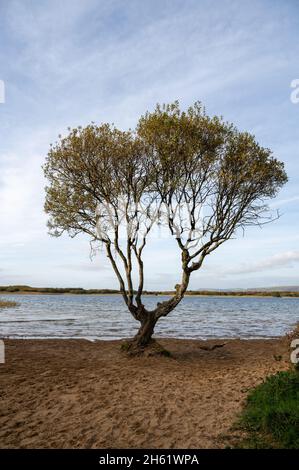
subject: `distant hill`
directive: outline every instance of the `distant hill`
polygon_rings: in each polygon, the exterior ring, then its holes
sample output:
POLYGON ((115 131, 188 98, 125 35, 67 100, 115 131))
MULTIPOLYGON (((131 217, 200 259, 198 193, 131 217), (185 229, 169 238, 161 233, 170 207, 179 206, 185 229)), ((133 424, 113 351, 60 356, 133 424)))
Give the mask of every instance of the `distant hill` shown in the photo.
POLYGON ((245 289, 248 291, 252 291, 271 292, 275 291, 276 292, 299 292, 299 286, 276 286, 272 287, 255 288, 245 289))
MULTIPOLYGON (((193 296, 191 295, 220 296, 257 296, 280 297, 284 296, 293 297, 299 297, 299 286, 277 286, 273 287, 254 288, 244 289, 206 289, 190 290, 186 292, 186 295, 193 296)), ((25 285, 12 285, 8 286, 0 286, 0 294, 10 293, 13 294, 84 294, 98 294, 102 295, 107 294, 120 294, 120 291, 115 289, 85 289, 78 287, 59 288, 45 287, 33 287, 25 285)), ((144 295, 173 295, 175 291, 164 291, 144 291, 144 295)))
POLYGON ((242 292, 299 292, 299 286, 273 286, 271 287, 264 287, 244 288, 245 289, 239 288, 224 289, 206 288, 201 288, 197 290, 201 292, 205 291, 214 292, 237 292, 235 293, 242 292))

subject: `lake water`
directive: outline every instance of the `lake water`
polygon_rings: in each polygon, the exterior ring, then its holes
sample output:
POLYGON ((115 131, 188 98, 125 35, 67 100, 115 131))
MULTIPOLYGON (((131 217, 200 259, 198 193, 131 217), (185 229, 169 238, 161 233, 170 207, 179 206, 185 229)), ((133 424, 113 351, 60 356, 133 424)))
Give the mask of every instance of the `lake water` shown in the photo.
MULTIPOLYGON (((62 338, 115 339, 129 337, 135 334, 138 325, 126 309, 121 296, 105 295, 4 295, 5 299, 15 300, 20 304, 16 308, 0 309, 0 338, 62 338)), ((299 298, 286 298, 220 297, 186 297, 177 308, 166 317, 161 319, 155 329, 156 336, 167 337, 209 339, 207 338, 262 338, 280 336, 291 330, 299 320, 299 298)), ((161 302, 168 297, 146 296, 144 302, 149 308, 153 308, 157 301, 161 302)))

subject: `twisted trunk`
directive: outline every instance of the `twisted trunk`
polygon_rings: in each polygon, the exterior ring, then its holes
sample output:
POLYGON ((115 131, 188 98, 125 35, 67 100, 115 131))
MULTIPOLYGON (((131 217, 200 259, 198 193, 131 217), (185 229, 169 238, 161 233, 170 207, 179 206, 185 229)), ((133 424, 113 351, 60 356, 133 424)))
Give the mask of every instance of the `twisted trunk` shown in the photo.
POLYGON ((133 342, 137 348, 143 348, 147 346, 151 341, 154 330, 157 320, 155 316, 152 312, 146 312, 143 318, 142 318, 140 327, 137 333, 133 339, 133 342))
POLYGON ((168 315, 178 304, 183 298, 189 282, 190 273, 185 270, 182 277, 182 283, 176 286, 176 293, 171 299, 157 304, 157 307, 151 311, 146 310, 144 306, 141 304, 137 307, 130 306, 130 310, 134 317, 136 319, 140 321, 140 327, 137 333, 133 339, 129 344, 129 350, 131 351, 142 352, 145 348, 154 343, 152 336, 153 335, 155 326, 160 317, 168 315))

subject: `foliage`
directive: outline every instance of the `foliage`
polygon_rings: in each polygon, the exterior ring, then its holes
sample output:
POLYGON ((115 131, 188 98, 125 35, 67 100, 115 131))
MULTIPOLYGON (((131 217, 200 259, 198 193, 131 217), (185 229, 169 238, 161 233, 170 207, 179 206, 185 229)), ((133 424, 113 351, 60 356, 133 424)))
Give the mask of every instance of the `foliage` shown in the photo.
POLYGON ((249 438, 243 443, 255 447, 268 447, 299 448, 299 371, 291 370, 293 371, 281 372, 269 377, 260 385, 253 390, 248 397, 247 404, 243 412, 241 419, 241 425, 249 434, 249 438))
POLYGON ((175 103, 158 107, 141 117, 135 130, 121 131, 108 124, 97 125, 93 123, 84 128, 70 129, 67 137, 60 137, 58 142, 50 149, 44 169, 47 180, 45 209, 49 216, 50 233, 56 237, 66 232, 72 237, 82 232, 88 234, 92 243, 102 243, 117 277, 124 300, 135 319, 152 331, 157 320, 172 311, 185 295, 192 272, 199 269, 208 255, 242 229, 249 225, 260 225, 273 219, 266 202, 275 196, 287 179, 283 164, 274 157, 269 149, 261 147, 249 133, 239 131, 231 124, 218 117, 208 117, 200 103, 196 103, 185 112, 180 111, 179 104, 175 103), (175 292, 169 300, 159 303, 153 311, 147 312, 142 302, 144 287, 143 252, 150 232, 157 223, 167 228, 175 240, 180 253, 182 276, 180 281, 175 287, 175 292), (134 286, 132 273, 135 268, 138 274, 138 284, 134 286))

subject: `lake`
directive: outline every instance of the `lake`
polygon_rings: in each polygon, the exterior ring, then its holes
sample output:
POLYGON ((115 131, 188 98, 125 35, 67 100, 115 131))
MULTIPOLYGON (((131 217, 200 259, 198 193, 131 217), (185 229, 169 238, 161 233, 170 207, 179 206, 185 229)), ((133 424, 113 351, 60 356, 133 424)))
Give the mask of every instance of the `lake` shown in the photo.
MULTIPOLYGON (((125 306, 121 297, 116 295, 5 295, 4 298, 17 301, 19 306, 12 308, 0 310, 0 338, 71 338, 102 339, 106 340, 129 337, 135 334, 138 324, 131 316, 125 306)), ((155 332, 156 336, 169 337, 202 339, 215 338, 265 338, 283 335, 294 327, 299 320, 299 298, 245 297, 226 297, 186 297, 177 308, 166 317, 161 319, 157 325, 155 332)), ((168 297, 146 296, 143 300, 148 308, 153 308, 157 301, 161 302, 168 297)))

